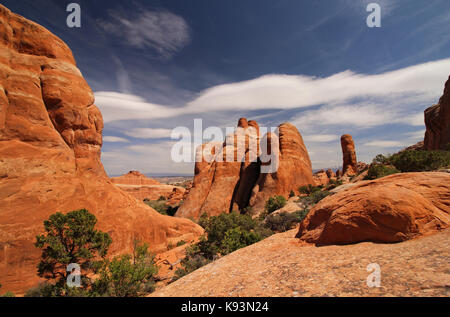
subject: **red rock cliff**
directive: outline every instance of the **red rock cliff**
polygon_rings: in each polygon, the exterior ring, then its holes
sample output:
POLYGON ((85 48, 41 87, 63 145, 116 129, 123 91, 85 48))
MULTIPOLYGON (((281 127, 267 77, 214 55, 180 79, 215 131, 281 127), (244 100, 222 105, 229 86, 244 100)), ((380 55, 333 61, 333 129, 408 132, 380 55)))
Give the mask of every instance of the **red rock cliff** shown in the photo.
POLYGON ((165 251, 168 244, 173 244, 180 240, 190 241, 202 233, 202 229, 191 221, 164 216, 115 187, 107 178, 100 160, 103 123, 101 113, 94 104, 94 96, 76 65, 71 51, 65 43, 41 26, 13 13, 0 4, 0 232, 0 283, 3 291, 23 292, 37 283, 36 267, 41 252, 33 246, 35 236, 43 232, 43 221, 56 211, 65 212, 85 208, 96 215, 99 229, 108 232, 113 238, 110 254, 130 252, 134 238, 148 242, 154 252, 165 251))
POLYGON ((431 107, 425 110, 425 120, 426 130, 424 144, 424 148, 427 150, 433 150, 446 149, 450 144, 450 76, 447 82, 446 82, 443 95, 440 99, 438 104, 431 107))

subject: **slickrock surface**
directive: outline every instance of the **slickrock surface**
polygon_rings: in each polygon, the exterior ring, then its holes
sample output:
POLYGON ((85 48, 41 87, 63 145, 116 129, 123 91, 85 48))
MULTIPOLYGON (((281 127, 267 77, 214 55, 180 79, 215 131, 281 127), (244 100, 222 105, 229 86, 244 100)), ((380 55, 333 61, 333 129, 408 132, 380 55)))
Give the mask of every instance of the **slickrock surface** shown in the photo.
POLYGON ((183 198, 185 190, 183 187, 168 185, 159 183, 158 181, 147 177, 143 174, 137 171, 130 171, 130 172, 121 176, 111 178, 112 183, 122 190, 128 193, 137 199, 141 201, 145 199, 156 200, 162 196, 171 200, 171 204, 179 203, 183 198))
POLYGON ((309 245, 302 245, 294 238, 295 230, 272 236, 258 243, 232 253, 192 273, 156 292, 152 296, 179 296, 194 297, 211 296, 226 297, 231 296, 284 297, 307 296, 450 296, 450 229, 434 235, 395 244, 377 244, 368 242, 351 245, 318 247, 309 245), (367 278, 371 272, 367 272, 367 266, 372 263, 377 263, 381 270, 381 287, 367 287, 367 278))
POLYGON ((37 235, 43 232, 43 221, 56 212, 65 212, 85 208, 97 216, 99 229, 109 233, 113 240, 109 254, 130 253, 135 238, 149 243, 153 252, 165 251, 169 243, 174 244, 181 240, 192 241, 203 232, 202 228, 188 220, 164 216, 115 187, 107 177, 100 160, 103 123, 101 113, 94 104, 93 93, 77 68, 71 52, 65 43, 41 26, 13 13, 0 4, 0 107, 0 282, 3 291, 22 292, 36 285, 38 281, 36 267, 41 253, 33 244, 37 235))
POLYGON ((363 181, 324 199, 315 206, 300 225, 297 237, 309 243, 326 244, 347 244, 365 241, 380 242, 398 242, 429 234, 435 233, 450 226, 450 177, 449 173, 430 172, 426 173, 409 173, 397 174, 371 181, 363 181))
POLYGON ((347 134, 341 136, 341 144, 343 155, 343 174, 351 175, 355 175, 357 172, 357 161, 354 142, 352 136, 347 134))
POLYGON ((424 142, 424 149, 429 150, 434 150, 445 149, 450 143, 450 75, 449 78, 445 85, 443 96, 440 98, 439 103, 425 110, 425 120, 426 130, 424 142))

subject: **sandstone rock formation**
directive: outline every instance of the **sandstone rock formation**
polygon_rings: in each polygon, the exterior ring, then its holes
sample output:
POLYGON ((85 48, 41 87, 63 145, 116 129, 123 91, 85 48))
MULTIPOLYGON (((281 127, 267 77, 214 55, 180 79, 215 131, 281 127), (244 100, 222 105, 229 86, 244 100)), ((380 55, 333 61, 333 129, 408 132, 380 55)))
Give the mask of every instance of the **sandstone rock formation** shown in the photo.
POLYGON ((424 146, 425 150, 443 150, 450 146, 450 76, 445 85, 444 93, 437 104, 425 110, 425 120, 426 130, 424 142, 424 146))
POLYGON ((137 199, 141 201, 145 199, 154 200, 164 197, 167 199, 171 199, 173 204, 182 200, 185 191, 184 187, 180 187, 171 185, 162 184, 156 180, 149 178, 137 171, 130 171, 130 172, 121 176, 111 178, 111 180, 117 187, 133 196, 137 199), (175 190, 176 194, 173 194, 175 190))
POLYGON ((433 233, 448 227, 450 223, 450 174, 434 172, 430 173, 411 173, 397 174, 372 181, 363 181, 324 199, 311 210, 307 217, 301 224, 297 235, 300 239, 309 243, 324 244, 348 244, 366 241, 379 242, 398 242, 433 233))
POLYGON ((357 166, 356 168, 357 162, 355 148, 355 146, 351 135, 346 134, 341 136, 341 144, 343 155, 343 174, 346 175, 350 175, 348 176, 355 175, 357 172, 357 166))
POLYGON ((313 178, 316 186, 324 186, 330 183, 330 179, 328 175, 324 170, 321 170, 313 174, 313 178))
POLYGON ((331 169, 327 169, 326 173, 329 179, 335 179, 336 177, 336 173, 331 169))
POLYGON ((255 211, 259 211, 263 210, 268 199, 273 196, 277 195, 288 196, 291 190, 296 192, 300 186, 308 185, 313 183, 311 163, 306 147, 301 136, 296 127, 289 123, 283 123, 278 127, 279 139, 279 166, 277 171, 273 173, 261 173, 252 191, 252 195, 250 199, 250 205, 255 211))
POLYGON ((213 216, 225 212, 244 209, 249 206, 256 212, 262 211, 268 198, 277 195, 283 195, 287 197, 291 190, 295 191, 302 185, 313 184, 313 180, 310 159, 300 134, 294 126, 288 123, 281 124, 278 129, 278 136, 274 137, 271 133, 264 136, 262 142, 260 142, 259 128, 257 122, 240 118, 236 133, 227 136, 228 141, 234 140, 234 142, 225 142, 221 145, 208 143, 203 145, 197 149, 194 182, 193 187, 183 204, 179 209, 176 216, 197 219, 204 213, 213 216), (275 153, 266 153, 279 158, 271 165, 279 167, 276 171, 262 172, 272 162, 265 158, 261 161, 261 151, 260 144, 265 144, 266 138, 269 145, 274 142, 273 150, 280 155, 275 156, 275 153), (233 153, 234 161, 225 160, 227 153, 233 153), (244 151, 238 151, 240 143, 244 151))
POLYGON ((164 216, 115 187, 107 178, 100 160, 103 123, 101 113, 94 104, 93 93, 77 68, 71 52, 66 44, 44 28, 14 13, 0 5, 0 115, 0 283, 3 291, 21 292, 37 284, 36 266, 41 252, 34 247, 35 236, 43 232, 43 221, 56 211, 65 212, 85 208, 97 216, 99 229, 109 233, 113 240, 109 255, 131 252, 134 238, 148 242, 153 252, 165 251, 168 244, 176 244, 179 240, 191 241, 204 232, 201 228, 187 219, 178 219, 164 216))
POLYGON ((378 244, 368 242, 343 246, 334 245, 321 247, 300 244, 295 237, 295 230, 275 235, 248 247, 239 250, 201 268, 152 294, 151 297, 202 297, 207 296, 228 297, 354 297, 405 296, 448 297, 450 293, 449 287, 448 258, 450 251, 450 228, 440 233, 419 239, 393 244, 378 244), (375 262, 381 266, 381 287, 368 287, 366 283, 369 273, 366 266, 375 262), (251 270, 247 264, 251 264, 251 270))
POLYGON ((143 174, 138 171, 130 171, 129 173, 122 175, 118 177, 112 177, 111 179, 112 183, 117 184, 136 185, 140 186, 145 185, 161 185, 161 183, 156 180, 149 178, 143 174))

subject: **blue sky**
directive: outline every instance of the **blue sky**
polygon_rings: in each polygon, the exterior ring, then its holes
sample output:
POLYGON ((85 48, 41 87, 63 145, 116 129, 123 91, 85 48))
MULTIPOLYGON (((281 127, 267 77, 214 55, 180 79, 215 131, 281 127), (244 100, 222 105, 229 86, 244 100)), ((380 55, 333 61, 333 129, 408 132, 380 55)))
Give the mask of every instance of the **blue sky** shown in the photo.
POLYGON ((46 27, 65 41, 73 51, 79 68, 95 93, 97 105, 103 113, 105 124, 102 160, 108 173, 112 176, 136 169, 149 174, 193 174, 193 164, 171 162, 170 151, 174 141, 170 139, 170 130, 181 125, 192 129, 194 118, 202 118, 204 127, 212 126, 227 127, 235 126, 240 117, 256 119, 261 126, 276 126, 285 121, 295 123, 304 138, 315 169, 342 165, 339 136, 348 132, 354 136, 358 159, 369 162, 377 153, 392 153, 424 138, 423 110, 438 101, 450 71, 450 8, 447 0, 387 0, 369 1, 348 0, 318 1, 284 0, 197 0, 140 1, 96 0, 77 1, 81 6, 82 27, 70 29, 66 25, 66 6, 73 1, 0 0, 8 8, 46 27), (366 5, 376 1, 381 7, 381 28, 368 28, 366 24, 366 5))

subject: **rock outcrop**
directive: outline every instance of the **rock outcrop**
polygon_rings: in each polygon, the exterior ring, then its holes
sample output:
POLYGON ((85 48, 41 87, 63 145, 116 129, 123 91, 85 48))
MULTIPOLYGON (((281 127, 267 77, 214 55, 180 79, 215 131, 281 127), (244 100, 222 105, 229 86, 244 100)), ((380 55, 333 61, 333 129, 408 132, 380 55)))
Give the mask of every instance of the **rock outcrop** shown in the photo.
POLYGON ((352 136, 347 134, 341 136, 341 144, 343 155, 343 174, 351 176, 356 174, 357 172, 357 162, 354 142, 352 136))
POLYGON ((330 179, 326 171, 322 170, 319 171, 313 174, 313 178, 315 183, 315 186, 325 186, 330 183, 330 179))
POLYGON ((156 297, 287 297, 391 297, 396 296, 403 297, 416 296, 435 297, 439 296, 446 297, 450 295, 449 289, 448 258, 450 251, 450 228, 440 233, 419 239, 393 244, 378 244, 368 242, 343 246, 328 246, 318 247, 311 245, 302 245, 295 237, 295 230, 275 235, 223 257, 203 267, 150 295, 156 297), (370 274, 367 270, 368 265, 375 262, 381 267, 381 287, 368 287, 366 280, 370 274))
POLYGON ((283 123, 278 127, 279 139, 279 166, 277 171, 272 173, 261 173, 252 191, 252 195, 250 199, 250 205, 254 210, 258 212, 263 210, 268 199, 276 195, 288 196, 291 190, 297 192, 299 187, 314 183, 310 158, 303 141, 302 137, 296 127, 289 123, 283 123))
POLYGON ((129 173, 122 175, 118 177, 112 177, 111 179, 112 183, 116 184, 131 185, 136 185, 140 186, 147 185, 162 185, 161 183, 156 180, 149 178, 143 174, 138 171, 130 171, 129 173))
POLYGON ((442 150, 447 149, 450 145, 450 75, 449 78, 445 85, 443 96, 442 96, 437 104, 425 110, 425 121, 426 129, 424 143, 424 150, 442 150))
POLYGON ((137 171, 130 171, 130 172, 121 176, 111 178, 111 180, 117 187, 133 196, 137 199, 141 201, 145 199, 156 200, 162 197, 167 199, 171 199, 173 204, 182 200, 185 191, 184 187, 162 184, 156 180, 149 178, 137 171))
POLYGON ((131 252, 134 238, 148 242, 153 252, 166 251, 168 244, 176 244, 179 240, 192 241, 204 231, 188 219, 178 219, 162 215, 114 186, 106 175, 100 160, 103 123, 101 113, 94 104, 94 95, 78 69, 70 49, 64 42, 41 26, 13 13, 0 4, 0 107, 0 283, 3 291, 21 292, 33 286, 38 282, 36 267, 41 251, 34 247, 35 236, 43 232, 43 221, 56 212, 65 212, 85 208, 97 216, 99 229, 109 233, 113 240, 109 255, 131 252))
POLYGON ((332 169, 328 169, 327 168, 326 173, 329 179, 334 179, 336 178, 336 174, 332 169))
POLYGON ((386 243, 398 242, 433 233, 448 227, 450 223, 450 175, 446 173, 432 172, 430 173, 411 173, 397 174, 372 181, 363 181, 324 199, 313 208, 300 226, 297 237, 304 241, 321 245, 338 244, 348 244, 368 241, 386 243))
POLYGON ((227 136, 227 140, 222 145, 207 143, 197 149, 194 182, 189 194, 175 216, 197 219, 204 213, 211 216, 235 210, 240 210, 250 207, 257 213, 262 211, 268 198, 277 195, 288 196, 291 190, 297 191, 298 187, 313 183, 311 163, 301 135, 293 125, 286 123, 278 126, 278 136, 268 133, 260 143, 259 128, 257 122, 241 118, 235 133, 227 136), (261 151, 260 144, 265 144, 267 139, 268 148, 274 142, 273 150, 278 154, 268 152, 267 154, 274 158, 274 162, 265 158, 261 161, 261 151), (233 161, 226 160, 226 153, 231 153, 235 156, 233 161), (278 167, 276 170, 263 172, 271 164, 278 167), (244 151, 237 151, 242 147, 244 151))

